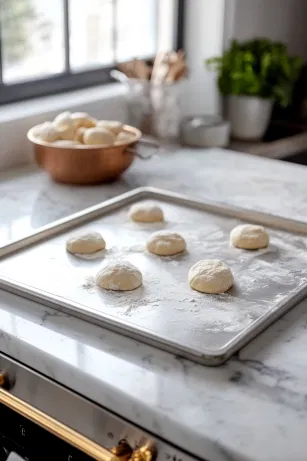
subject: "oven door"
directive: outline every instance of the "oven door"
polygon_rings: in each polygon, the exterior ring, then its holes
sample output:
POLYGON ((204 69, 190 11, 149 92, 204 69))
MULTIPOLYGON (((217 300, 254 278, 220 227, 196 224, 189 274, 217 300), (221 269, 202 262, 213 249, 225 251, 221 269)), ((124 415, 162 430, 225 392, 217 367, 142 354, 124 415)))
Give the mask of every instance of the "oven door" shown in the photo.
POLYGON ((170 444, 147 433, 139 428, 79 395, 0 353, 0 461, 6 461, 9 456, 14 457, 15 453, 23 459, 30 461, 83 461, 87 460, 108 461, 195 461, 193 457, 170 444))
POLYGON ((98 445, 62 424, 7 393, 6 391, 0 390, 0 401, 5 403, 0 403, 0 461, 26 460, 33 461, 89 461, 94 459, 104 461, 116 461, 117 457, 109 451, 104 449, 98 445))

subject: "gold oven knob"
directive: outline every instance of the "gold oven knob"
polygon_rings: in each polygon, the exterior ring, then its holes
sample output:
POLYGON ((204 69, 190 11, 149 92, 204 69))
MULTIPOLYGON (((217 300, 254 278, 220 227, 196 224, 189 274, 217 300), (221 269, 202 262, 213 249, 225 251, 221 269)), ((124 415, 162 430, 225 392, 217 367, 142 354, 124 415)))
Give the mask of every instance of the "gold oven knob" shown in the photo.
POLYGON ((111 449, 111 452, 115 455, 122 461, 154 461, 156 454, 156 450, 153 444, 149 442, 133 450, 127 441, 123 439, 119 442, 117 446, 111 449))
POLYGON ((0 387, 4 387, 5 383, 6 374, 4 372, 0 372, 0 387))
POLYGON ((131 456, 130 460, 133 461, 154 461, 154 460, 156 456, 156 450, 154 445, 150 442, 149 442, 134 450, 131 456))
POLYGON ((115 455, 122 461, 128 461, 130 458, 132 454, 133 450, 126 440, 122 439, 124 440, 120 440, 117 446, 112 448, 111 451, 114 455, 115 455))
POLYGON ((0 371, 0 388, 4 389, 9 390, 13 387, 13 383, 9 378, 8 374, 4 371, 0 371))

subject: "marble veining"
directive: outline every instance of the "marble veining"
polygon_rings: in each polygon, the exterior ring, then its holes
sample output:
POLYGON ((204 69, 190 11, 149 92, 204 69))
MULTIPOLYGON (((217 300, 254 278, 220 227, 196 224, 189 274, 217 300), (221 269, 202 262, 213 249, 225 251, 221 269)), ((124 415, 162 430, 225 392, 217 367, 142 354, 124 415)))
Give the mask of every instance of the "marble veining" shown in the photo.
MULTIPOLYGON (((307 425, 307 304, 305 300, 243 349, 224 366, 217 368, 204 367, 111 332, 5 292, 0 293, 0 348, 2 352, 88 397, 151 432, 164 438, 194 454, 209 461, 305 461, 307 449, 306 429, 307 425)), ((42 173, 30 167, 0 175, 0 204, 1 208, 0 241, 2 245, 56 219, 136 187, 148 185, 174 190, 200 197, 207 197, 307 221, 307 171, 304 167, 215 149, 207 150, 182 150, 176 153, 164 154, 147 162, 136 162, 120 181, 110 185, 90 187, 72 187, 54 184, 42 173)))

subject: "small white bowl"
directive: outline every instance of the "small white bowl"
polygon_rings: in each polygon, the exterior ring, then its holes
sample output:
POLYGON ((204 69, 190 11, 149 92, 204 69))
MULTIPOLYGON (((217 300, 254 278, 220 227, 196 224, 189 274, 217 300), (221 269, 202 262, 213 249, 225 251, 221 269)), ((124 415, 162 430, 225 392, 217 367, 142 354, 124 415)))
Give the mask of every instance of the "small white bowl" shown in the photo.
POLYGON ((181 144, 199 147, 225 147, 229 144, 230 132, 230 123, 218 116, 210 115, 195 115, 183 119, 181 123, 181 144))

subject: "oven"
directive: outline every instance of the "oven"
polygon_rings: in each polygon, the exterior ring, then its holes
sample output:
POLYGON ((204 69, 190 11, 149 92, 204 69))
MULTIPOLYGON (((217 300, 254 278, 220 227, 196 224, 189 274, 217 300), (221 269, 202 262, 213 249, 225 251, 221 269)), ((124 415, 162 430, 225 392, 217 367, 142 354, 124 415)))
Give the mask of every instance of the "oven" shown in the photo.
POLYGON ((192 461, 193 457, 163 440, 149 434, 132 424, 81 396, 6 356, 0 354, 0 461, 20 461, 24 460, 33 461, 88 461, 92 460, 105 461, 192 461))

